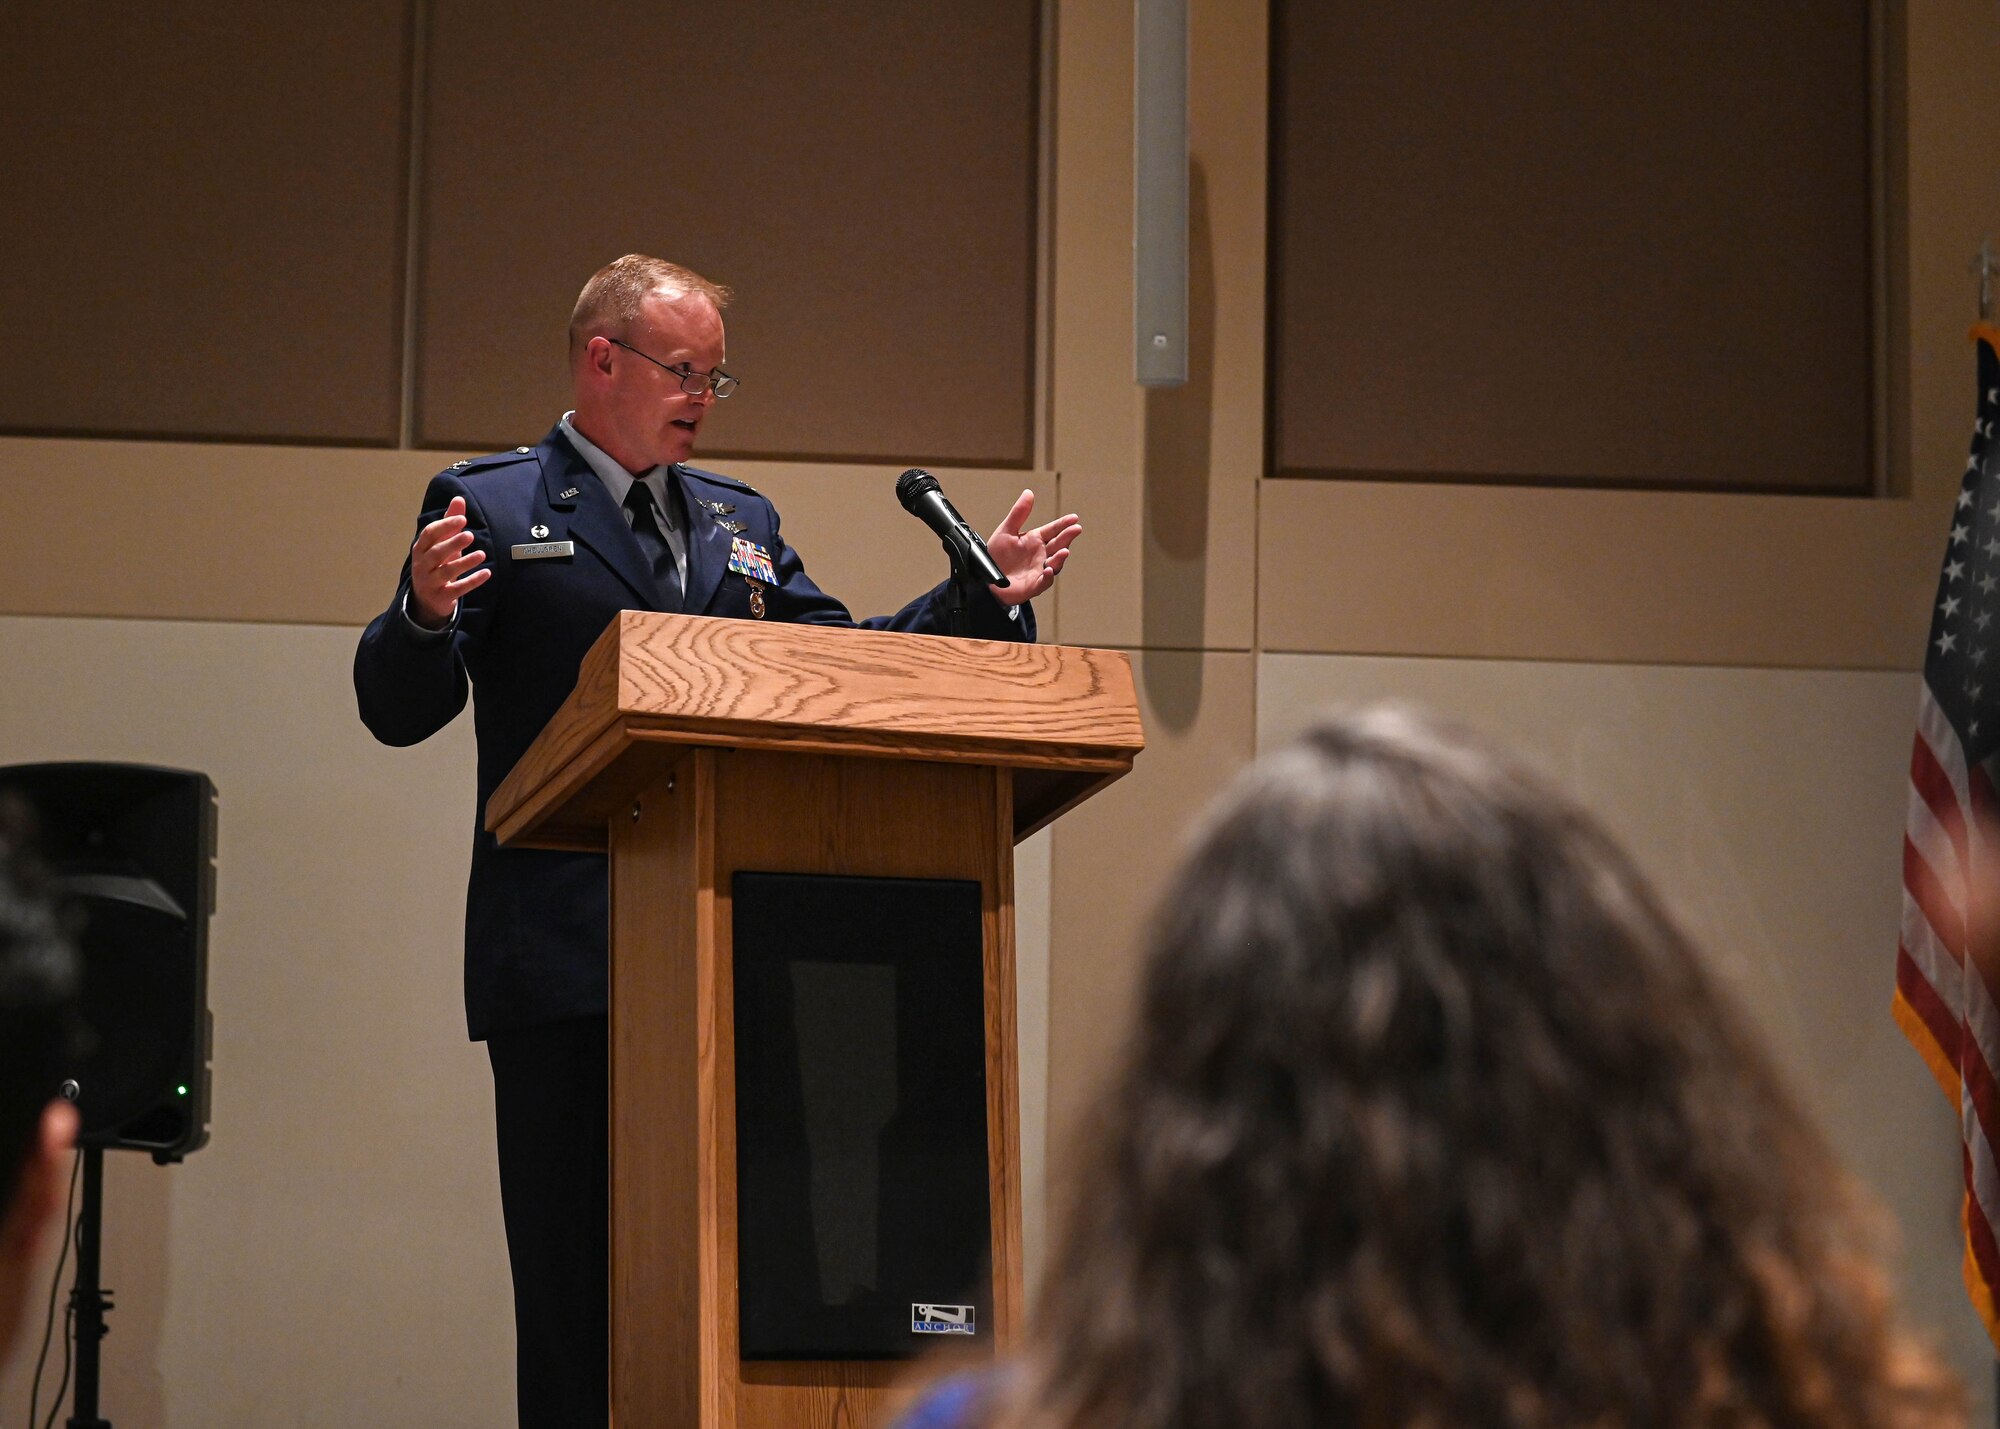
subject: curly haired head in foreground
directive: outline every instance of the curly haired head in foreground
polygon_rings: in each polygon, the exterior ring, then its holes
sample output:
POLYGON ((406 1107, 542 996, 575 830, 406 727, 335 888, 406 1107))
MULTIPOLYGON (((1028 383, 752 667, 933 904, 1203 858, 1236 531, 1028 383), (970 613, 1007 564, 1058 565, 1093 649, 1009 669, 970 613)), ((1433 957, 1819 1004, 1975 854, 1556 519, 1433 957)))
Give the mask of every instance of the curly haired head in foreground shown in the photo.
POLYGON ((1078 1193, 1023 1360, 991 1408, 1008 1429, 1397 1429, 1679 1426, 1946 1426, 1965 1422, 1957 1381, 1900 1328, 1875 1246, 1875 1214, 1786 1089, 1756 1038, 1627 857, 1592 819, 1522 767, 1430 719, 1391 707, 1328 720, 1245 773, 1206 822, 1154 928, 1137 1023, 1119 1071, 1086 1130, 1078 1193))

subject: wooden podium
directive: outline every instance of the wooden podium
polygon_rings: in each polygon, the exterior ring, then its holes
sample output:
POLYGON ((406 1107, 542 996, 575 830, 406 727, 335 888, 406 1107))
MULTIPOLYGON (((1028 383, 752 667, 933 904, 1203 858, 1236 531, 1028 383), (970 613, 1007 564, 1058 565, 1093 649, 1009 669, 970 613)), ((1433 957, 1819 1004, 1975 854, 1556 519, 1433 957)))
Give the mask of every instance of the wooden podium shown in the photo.
POLYGON ((743 871, 978 881, 983 929, 985 1085, 994 1305, 988 1347, 1008 1345, 1022 1321, 1012 846, 1128 770, 1144 742, 1128 660, 1118 652, 633 612, 617 618, 584 659, 574 691, 488 803, 485 825, 509 846, 608 850, 611 867, 611 1394, 614 1422, 632 1427, 870 1425, 885 1412, 888 1386, 906 1367, 895 1360, 746 1361, 739 1356, 736 1089, 732 1011, 732 874, 743 871))

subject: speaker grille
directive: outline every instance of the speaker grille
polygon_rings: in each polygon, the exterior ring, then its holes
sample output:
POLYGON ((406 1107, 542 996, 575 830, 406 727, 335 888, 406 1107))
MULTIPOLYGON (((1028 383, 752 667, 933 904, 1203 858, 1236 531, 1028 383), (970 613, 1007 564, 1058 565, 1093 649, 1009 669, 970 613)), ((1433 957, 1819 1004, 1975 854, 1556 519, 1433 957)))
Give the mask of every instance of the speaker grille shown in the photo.
POLYGON ((741 1356, 749 1360, 901 1358, 932 1348, 940 1335, 965 1335, 976 1345, 991 1344, 991 1233, 985 1076, 983 926, 980 884, 969 881, 827 877, 743 872, 733 879, 738 1258, 741 1356))

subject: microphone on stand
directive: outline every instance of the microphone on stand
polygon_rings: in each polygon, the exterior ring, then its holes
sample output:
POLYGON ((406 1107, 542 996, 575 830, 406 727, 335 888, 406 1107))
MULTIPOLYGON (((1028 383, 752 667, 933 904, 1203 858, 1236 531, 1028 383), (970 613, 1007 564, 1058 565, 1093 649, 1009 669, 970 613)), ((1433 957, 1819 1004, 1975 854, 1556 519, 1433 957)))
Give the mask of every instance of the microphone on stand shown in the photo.
POLYGON ((953 556, 955 567, 991 586, 1006 587, 1010 582, 994 562, 983 540, 964 520, 945 497, 936 478, 922 469, 913 468, 903 472, 896 482, 897 498, 904 508, 924 522, 944 543, 953 556))

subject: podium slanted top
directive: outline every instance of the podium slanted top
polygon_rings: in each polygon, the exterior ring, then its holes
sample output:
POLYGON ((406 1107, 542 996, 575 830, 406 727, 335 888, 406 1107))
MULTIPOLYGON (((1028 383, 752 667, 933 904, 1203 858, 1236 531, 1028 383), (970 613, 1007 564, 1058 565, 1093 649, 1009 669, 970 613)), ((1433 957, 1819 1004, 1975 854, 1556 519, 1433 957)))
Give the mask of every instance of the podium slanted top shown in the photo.
POLYGON ((585 655, 575 688, 488 802, 485 825, 506 845, 602 850, 609 815, 690 745, 1006 766, 1014 769, 1016 839, 1024 838, 1130 769, 1145 742, 1129 661, 1122 652, 625 610, 585 655))

